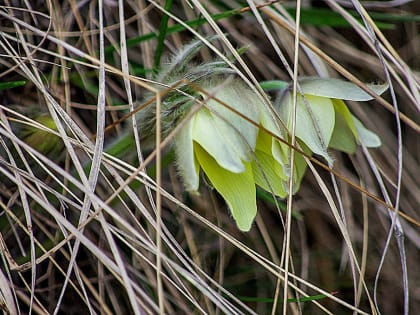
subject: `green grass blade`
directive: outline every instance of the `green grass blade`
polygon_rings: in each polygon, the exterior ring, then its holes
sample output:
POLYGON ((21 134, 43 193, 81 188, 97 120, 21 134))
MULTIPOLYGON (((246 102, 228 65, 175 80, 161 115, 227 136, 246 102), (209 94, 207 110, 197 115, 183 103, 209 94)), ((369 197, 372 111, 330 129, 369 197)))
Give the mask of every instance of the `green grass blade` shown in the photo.
MULTIPOLYGON (((149 33, 147 34, 133 38, 127 40, 127 47, 129 48, 134 46, 142 42, 149 40, 158 38, 159 34, 155 33, 149 33)), ((235 15, 243 13, 238 9, 236 10, 232 10, 212 15, 212 18, 216 21, 228 18, 235 15)), ((183 25, 177 24, 166 29, 165 36, 168 35, 183 31, 186 29, 183 25)), ((189 26, 194 28, 203 25, 207 23, 207 20, 204 18, 197 19, 185 22, 189 26)), ((104 50, 107 54, 111 53, 115 51, 115 46, 109 46, 104 50)))
POLYGON ((4 90, 13 88, 22 86, 26 84, 26 81, 20 80, 22 81, 14 81, 4 82, 0 83, 0 90, 4 90))
POLYGON ((279 80, 269 80, 271 81, 266 81, 260 82, 260 86, 263 90, 267 91, 280 90, 286 88, 289 84, 288 82, 279 80))
MULTIPOLYGON (((301 23, 308 25, 319 26, 342 27, 347 28, 351 27, 349 23, 339 14, 328 9, 320 8, 311 8, 307 9, 301 9, 301 23)), ((395 27, 394 23, 399 22, 415 22, 420 21, 420 15, 405 15, 376 12, 370 13, 371 17, 375 20, 376 25, 381 29, 394 29, 395 27)), ((294 17, 296 13, 296 8, 288 8, 287 11, 294 17)), ((360 21, 361 21, 356 11, 347 11, 352 15, 360 21)))
MULTIPOLYGON (((157 46, 156 49, 154 63, 154 68, 157 69, 160 67, 160 63, 164 48, 164 43, 168 28, 168 24, 169 16, 166 14, 164 14, 161 21, 159 29, 158 40, 157 46)), ((164 7, 166 11, 170 11, 172 4, 173 0, 166 0, 165 7, 164 7)))

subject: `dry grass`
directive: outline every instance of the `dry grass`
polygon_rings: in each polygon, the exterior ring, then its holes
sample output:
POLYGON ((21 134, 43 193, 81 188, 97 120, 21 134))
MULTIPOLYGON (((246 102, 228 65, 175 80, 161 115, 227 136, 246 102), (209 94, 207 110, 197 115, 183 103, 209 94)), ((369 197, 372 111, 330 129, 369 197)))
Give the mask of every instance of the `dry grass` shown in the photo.
POLYGON ((313 26, 306 20, 297 25, 285 9, 308 3, 275 2, 270 6, 255 6, 258 2, 239 3, 235 1, 175 1, 168 12, 163 1, 6 1, 0 8, 0 82, 26 80, 25 86, 0 91, 0 308, 7 314, 74 314, 96 313, 107 314, 271 314, 350 314, 401 314, 420 310, 419 176, 418 115, 420 107, 419 82, 419 34, 414 21, 397 21, 391 30, 380 30, 369 14, 384 11, 402 16, 419 8, 415 2, 390 1, 394 6, 382 8, 381 3, 364 10, 358 1, 325 1, 323 5, 331 7, 350 23, 348 27, 313 26), (255 86, 261 81, 277 79, 291 81, 296 75, 342 77, 362 86, 364 82, 389 82, 389 92, 369 103, 349 104, 353 112, 366 126, 380 135, 383 145, 378 149, 360 149, 352 156, 334 152, 334 174, 313 163, 298 193, 279 205, 260 194, 256 223, 248 234, 239 232, 222 199, 206 185, 201 185, 200 196, 186 193, 176 171, 170 149, 171 138, 160 139, 160 147, 146 148, 130 111, 160 104, 158 82, 153 81, 153 69, 160 60, 156 55, 173 53, 193 39, 206 38, 216 33, 221 37, 201 52, 199 63, 218 56, 233 56, 238 74, 255 86), (118 149, 114 158, 103 150, 128 134, 133 134, 128 150, 118 149), (247 8, 218 21, 210 15, 241 7, 247 8), (362 23, 358 23, 339 3, 355 5, 362 23), (182 25, 186 30, 166 33, 160 21, 168 16, 168 26, 182 25), (36 136, 52 146, 37 146, 25 130, 38 130, 36 136), (49 127, 36 118, 47 113, 55 122, 49 127), (207 20, 201 25, 188 26, 183 22, 200 18, 207 20), (133 46, 132 40, 150 33, 167 35, 163 37, 140 38, 133 46), (236 48, 249 46, 243 55, 237 54, 236 48), (284 297, 300 301, 283 303, 284 297))

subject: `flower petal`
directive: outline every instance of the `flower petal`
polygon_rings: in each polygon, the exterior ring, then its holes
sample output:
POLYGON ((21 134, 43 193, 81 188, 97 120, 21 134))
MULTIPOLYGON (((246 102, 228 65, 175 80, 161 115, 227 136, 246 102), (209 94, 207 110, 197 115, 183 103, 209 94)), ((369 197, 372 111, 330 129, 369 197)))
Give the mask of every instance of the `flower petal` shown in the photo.
POLYGON ((203 148, 196 144, 195 147, 195 154, 200 165, 210 181, 218 192, 222 195, 229 207, 239 229, 243 231, 249 231, 257 212, 256 199, 256 190, 251 165, 250 163, 245 163, 245 171, 241 173, 233 173, 219 166, 219 165, 203 148))
POLYGON ((287 194, 282 185, 282 180, 287 179, 284 173, 282 166, 271 156, 260 150, 256 150, 255 155, 256 158, 252 161, 252 167, 255 183, 266 191, 271 192, 280 197, 283 198, 287 196, 287 194))
POLYGON ((260 110, 260 124, 267 130, 278 137, 283 138, 285 137, 287 133, 285 129, 285 126, 280 120, 276 123, 272 114, 270 113, 268 108, 264 105, 263 105, 259 108, 260 110))
MULTIPOLYGON (((299 190, 301 182, 306 172, 307 167, 307 163, 302 154, 299 153, 295 151, 294 158, 294 170, 293 179, 294 183, 293 188, 293 194, 294 194, 299 190)), ((313 155, 312 154, 311 150, 302 142, 298 140, 297 142, 302 150, 309 156, 313 155)), ((287 186, 288 188, 288 182, 287 184, 286 188, 287 186)))
POLYGON ((225 139, 238 154, 242 160, 249 161, 252 156, 251 152, 254 150, 258 131, 258 127, 254 125, 221 103, 222 102, 231 107, 258 125, 259 121, 259 113, 258 109, 262 103, 254 92, 240 81, 234 79, 234 81, 223 84, 207 89, 210 95, 214 94, 216 99, 212 98, 207 101, 207 107, 211 112, 215 123, 220 133, 224 135, 225 139))
POLYGON ((334 99, 333 101, 335 112, 335 124, 333 134, 330 141, 329 147, 351 154, 356 151, 356 142, 358 135, 351 113, 345 104, 342 100, 334 99))
POLYGON ((274 158, 283 168, 283 170, 286 176, 290 176, 289 164, 290 148, 288 145, 273 138, 272 140, 271 147, 271 153, 274 158))
POLYGON ((193 119, 189 119, 191 120, 186 121, 183 127, 175 137, 174 142, 174 149, 176 157, 178 169, 183 180, 185 186, 187 190, 193 191, 197 191, 199 186, 199 166, 194 155, 193 146, 192 129, 193 131, 193 119))
POLYGON ((381 141, 379 137, 373 132, 368 129, 354 116, 352 116, 356 129, 358 133, 358 139, 360 143, 361 144, 367 147, 377 147, 381 146, 381 141))
POLYGON ((256 151, 260 151, 272 157, 277 162, 279 170, 279 175, 287 179, 289 172, 288 167, 289 161, 288 157, 289 157, 290 148, 285 144, 281 142, 263 130, 260 130, 257 137, 256 151))
MULTIPOLYGON (((332 163, 332 159, 327 152, 327 147, 330 141, 334 127, 335 119, 334 107, 332 101, 328 98, 309 95, 305 95, 305 101, 301 95, 297 95, 296 122, 296 136, 304 142, 313 152, 323 156, 329 163, 332 163)), ((281 117, 287 124, 288 128, 291 128, 292 122, 292 100, 290 94, 289 97, 284 97, 284 100, 280 106, 279 111, 281 117)))
POLYGON ((257 137, 257 142, 256 149, 260 150, 268 154, 273 156, 276 160, 282 167, 285 174, 289 173, 288 169, 287 169, 289 161, 288 160, 288 156, 290 149, 287 145, 280 141, 276 137, 282 139, 287 138, 287 133, 284 127, 285 127, 284 122, 279 120, 278 124, 275 123, 274 118, 268 111, 264 105, 260 109, 260 124, 268 131, 272 133, 275 137, 263 130, 260 130, 257 137))
POLYGON ((263 130, 260 130, 257 137, 256 147, 255 149, 263 152, 269 155, 273 154, 272 153, 272 145, 273 137, 269 134, 263 130))
MULTIPOLYGON (((298 79, 304 95, 308 94, 323 97, 339 99, 358 101, 366 101, 371 100, 374 98, 358 86, 351 82, 338 79, 334 78, 329 78, 310 77, 306 78, 298 79)), ((377 94, 380 95, 388 88, 387 84, 380 85, 368 84, 366 85, 377 94)))
POLYGON ((333 133, 329 145, 329 147, 346 153, 351 154, 355 152, 357 147, 356 144, 356 140, 353 134, 345 120, 340 115, 336 115, 336 121, 333 133))
POLYGON ((358 136, 356 128, 354 122, 352 118, 353 117, 350 111, 347 106, 342 100, 334 99, 333 102, 336 115, 337 117, 337 115, 341 116, 346 123, 353 134, 353 136, 357 139, 358 136))
POLYGON ((220 166, 234 173, 244 172, 245 168, 240 155, 235 151, 226 139, 227 135, 220 132, 220 124, 215 122, 214 117, 208 109, 203 108, 197 112, 194 117, 194 123, 192 131, 192 138, 204 148, 217 162, 220 166))

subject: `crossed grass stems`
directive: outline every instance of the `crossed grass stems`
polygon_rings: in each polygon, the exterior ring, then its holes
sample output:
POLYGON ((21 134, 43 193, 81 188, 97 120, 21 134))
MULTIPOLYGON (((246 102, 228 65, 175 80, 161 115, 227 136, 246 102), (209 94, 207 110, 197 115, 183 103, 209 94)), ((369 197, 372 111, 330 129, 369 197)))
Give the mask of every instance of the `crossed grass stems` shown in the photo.
MULTIPOLYGON (((351 180, 315 157, 306 153, 301 148, 278 136, 263 126, 247 117, 231 106, 218 98, 214 95, 209 93, 198 85, 186 79, 181 79, 170 86, 157 82, 153 82, 166 88, 158 92, 152 97, 137 107, 131 112, 125 115, 105 128, 105 133, 110 131, 126 120, 147 107, 151 106, 159 100, 161 100, 170 93, 175 91, 193 98, 194 97, 177 88, 180 86, 188 86, 206 96, 206 99, 202 100, 195 98, 196 105, 192 108, 184 119, 178 124, 169 133, 153 150, 141 163, 133 174, 125 180, 127 184, 130 182, 153 161, 156 157, 158 150, 162 151, 166 147, 170 145, 171 141, 182 127, 184 123, 203 107, 205 107, 221 118, 217 113, 206 106, 206 102, 210 99, 214 100, 251 124, 259 128, 277 140, 285 144, 293 150, 303 156, 307 163, 311 162, 317 165, 326 171, 331 173, 354 189, 390 210, 396 212, 395 207, 351 180)), ((420 227, 420 222, 408 215, 402 210, 398 209, 397 214, 409 222, 420 227)), ((290 133, 281 120, 277 119, 285 129, 290 137, 290 133)), ((375 97, 379 97, 375 93, 375 97)), ((160 123, 156 120, 156 124, 160 123)), ((94 140, 95 136, 91 138, 94 140)), ((273 192, 270 193, 274 196, 273 192)), ((119 188, 121 191, 123 188, 119 188)))
MULTIPOLYGON (((195 99, 196 105, 192 108, 184 119, 160 142, 140 165, 136 170, 131 173, 129 177, 125 180, 124 185, 119 186, 108 199, 106 203, 111 200, 116 196, 131 182, 155 159, 157 154, 170 144, 173 138, 186 121, 191 118, 194 114, 204 106, 205 107, 208 100, 213 99, 221 105, 227 108, 241 118, 246 120, 255 126, 262 129, 273 137, 287 145, 293 150, 303 155, 308 163, 313 163, 325 170, 333 174, 359 192, 393 211, 396 211, 392 206, 381 199, 355 183, 338 172, 312 156, 308 155, 298 147, 292 145, 287 141, 279 137, 250 119, 243 115, 238 111, 194 83, 183 79, 160 91, 143 103, 114 123, 106 127, 104 131, 107 132, 119 124, 147 107, 159 102, 165 98, 171 92, 186 93, 178 89, 179 86, 184 85, 205 95, 207 99, 195 99)), ((12 270, 23 271, 27 270, 31 268, 31 263, 29 262, 19 265, 15 262, 9 253, 2 237, 0 240, 0 247, 4 252, 6 258, 10 265, 12 270)), ((72 238, 76 235, 70 232, 69 235, 62 240, 52 248, 36 259, 36 263, 40 263, 51 256, 51 255, 72 238)), ((81 229, 95 219, 103 208, 99 208, 88 217, 78 228, 81 229)), ((419 223, 401 211, 397 213, 408 221, 419 226, 419 223)), ((160 196, 161 190, 160 186, 156 186, 156 194, 160 196)), ((37 246, 43 247, 37 240, 37 246)))
MULTIPOLYGON (((112 129, 114 126, 148 106, 158 103, 169 93, 175 90, 180 93, 183 91, 177 89, 180 85, 184 84, 206 95, 207 99, 213 99, 239 116, 243 119, 249 120, 237 112, 227 104, 225 104, 212 95, 210 95, 191 82, 185 79, 179 81, 172 85, 167 87, 164 91, 157 92, 154 97, 153 97, 138 107, 132 112, 113 124, 107 127, 106 130, 112 129)), ((330 168, 326 165, 312 156, 308 156, 297 147, 293 146, 282 139, 278 139, 276 135, 271 134, 268 130, 264 131, 287 145, 293 150, 303 155, 307 162, 311 162, 333 174, 348 184, 357 191, 377 202, 389 209, 395 211, 393 206, 367 191, 362 187, 356 184, 335 170, 330 168)), ((131 182, 140 172, 156 158, 160 151, 167 147, 184 122, 181 122, 170 134, 161 141, 156 141, 157 144, 153 151, 141 164, 135 172, 126 179, 127 184, 131 182)), ((184 121, 191 118, 194 113, 204 106, 205 106, 206 100, 196 100, 197 104, 196 108, 186 117, 184 121)), ((405 213, 399 210, 398 214, 414 224, 418 225, 420 224, 410 217, 406 216, 405 213)), ((84 226, 93 220, 100 210, 99 208, 93 215, 88 218, 86 222, 81 225, 84 226)), ((410 120, 402 114, 398 113, 403 121, 409 124, 410 120)), ((28 265, 26 264, 20 266, 25 270, 29 269, 28 265)), ((377 99, 383 106, 384 104, 383 99, 379 97, 377 99)), ((114 196, 124 188, 119 186, 118 191, 113 194, 114 196)), ((60 243, 62 246, 65 239, 54 247, 59 248, 60 243)), ((45 254, 44 257, 39 257, 39 262, 46 258, 45 254)), ((256 122, 248 121, 253 125, 257 126, 256 122)), ((304 40, 304 37, 301 37, 301 41, 307 45, 304 40)), ((309 46, 313 51, 316 47, 314 46, 309 46)), ((75 235, 70 233, 69 238, 73 237, 75 235)), ((392 111, 393 111, 393 107, 386 107, 392 111)), ((157 192, 161 191, 161 187, 158 187, 157 192)), ((258 126, 258 128, 265 129, 261 126, 258 126)), ((161 165, 157 165, 158 169, 161 165)))

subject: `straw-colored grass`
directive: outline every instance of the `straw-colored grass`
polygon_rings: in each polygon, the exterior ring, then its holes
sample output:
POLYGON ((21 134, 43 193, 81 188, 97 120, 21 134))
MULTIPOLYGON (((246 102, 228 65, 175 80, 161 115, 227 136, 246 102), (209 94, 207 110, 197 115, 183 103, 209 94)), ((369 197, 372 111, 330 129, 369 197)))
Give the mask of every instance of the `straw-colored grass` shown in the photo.
MULTIPOLYGON (((273 314, 413 314, 420 309, 420 248, 419 221, 420 189, 418 140, 420 100, 418 16, 411 14, 419 6, 413 1, 373 1, 365 7, 358 0, 321 2, 332 18, 315 23, 321 14, 306 1, 289 2, 237 1, 10 1, 6 0, 0 7, 0 85, 0 129, 0 309, 7 314, 273 314), (312 160, 299 192, 284 200, 274 200, 269 193, 259 192, 257 217, 250 232, 240 233, 222 198, 202 179, 199 194, 186 193, 170 148, 178 127, 172 125, 170 132, 161 134, 158 123, 156 138, 146 142, 136 119, 147 106, 157 106, 156 119, 160 121, 160 107, 166 92, 176 92, 176 86, 163 87, 156 74, 169 58, 192 40, 203 40, 206 46, 193 61, 197 64, 224 57, 231 69, 264 99, 275 99, 275 95, 265 95, 258 83, 269 80, 297 81, 300 76, 339 77, 366 88, 364 82, 388 83, 388 92, 367 103, 348 103, 351 110, 366 126, 381 136, 382 146, 376 149, 359 148, 355 154, 348 155, 331 150, 334 160, 333 171, 312 160), (385 12, 396 19, 386 21, 385 12)), ((325 166, 321 156, 314 157, 325 166)))

